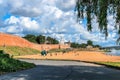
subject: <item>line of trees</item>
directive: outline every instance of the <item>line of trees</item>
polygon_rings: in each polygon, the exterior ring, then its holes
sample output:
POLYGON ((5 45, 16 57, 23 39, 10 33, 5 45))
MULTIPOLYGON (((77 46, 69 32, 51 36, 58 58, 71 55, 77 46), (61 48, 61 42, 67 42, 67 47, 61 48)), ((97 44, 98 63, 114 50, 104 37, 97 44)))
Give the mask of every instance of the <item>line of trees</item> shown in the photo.
POLYGON ((36 35, 29 34, 23 37, 24 38, 31 42, 39 44, 45 44, 43 43, 50 44, 59 44, 59 41, 54 38, 48 36, 48 37, 41 35, 36 36, 36 35))
POLYGON ((89 46, 101 48, 100 47, 99 45, 94 45, 92 41, 90 40, 88 40, 86 44, 84 43, 81 44, 77 43, 71 43, 71 47, 74 48, 86 48, 89 44, 89 46))

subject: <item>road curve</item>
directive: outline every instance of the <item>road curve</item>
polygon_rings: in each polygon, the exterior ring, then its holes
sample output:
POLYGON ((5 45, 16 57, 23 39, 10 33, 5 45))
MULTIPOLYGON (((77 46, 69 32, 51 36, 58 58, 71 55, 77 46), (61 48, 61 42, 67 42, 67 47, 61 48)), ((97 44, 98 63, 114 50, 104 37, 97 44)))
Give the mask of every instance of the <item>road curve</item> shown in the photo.
POLYGON ((113 69, 104 67, 104 66, 97 65, 93 64, 80 62, 70 61, 59 61, 37 60, 25 60, 25 61, 34 63, 38 66, 37 67, 27 70, 25 70, 17 72, 7 74, 3 75, 0 76, 0 80, 120 80, 120 70, 113 69))

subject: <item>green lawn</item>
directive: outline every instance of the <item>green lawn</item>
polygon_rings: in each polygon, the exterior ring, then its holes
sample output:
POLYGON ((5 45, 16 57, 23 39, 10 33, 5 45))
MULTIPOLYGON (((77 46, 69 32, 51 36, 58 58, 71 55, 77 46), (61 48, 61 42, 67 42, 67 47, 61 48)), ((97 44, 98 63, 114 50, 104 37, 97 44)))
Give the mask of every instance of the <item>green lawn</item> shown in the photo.
POLYGON ((25 55, 38 54, 41 52, 38 50, 33 49, 24 47, 23 49, 23 47, 13 46, 8 46, 4 47, 0 46, 0 50, 4 50, 5 53, 9 53, 9 54, 14 56, 25 55))

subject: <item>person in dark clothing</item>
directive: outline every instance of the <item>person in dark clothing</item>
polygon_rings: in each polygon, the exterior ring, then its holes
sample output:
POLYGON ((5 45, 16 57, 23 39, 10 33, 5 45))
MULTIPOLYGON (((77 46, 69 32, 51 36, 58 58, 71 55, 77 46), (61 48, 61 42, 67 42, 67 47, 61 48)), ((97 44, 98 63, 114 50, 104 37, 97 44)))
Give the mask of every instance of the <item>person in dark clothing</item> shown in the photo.
POLYGON ((47 54, 46 50, 42 50, 44 51, 41 51, 41 54, 42 56, 46 56, 47 54))

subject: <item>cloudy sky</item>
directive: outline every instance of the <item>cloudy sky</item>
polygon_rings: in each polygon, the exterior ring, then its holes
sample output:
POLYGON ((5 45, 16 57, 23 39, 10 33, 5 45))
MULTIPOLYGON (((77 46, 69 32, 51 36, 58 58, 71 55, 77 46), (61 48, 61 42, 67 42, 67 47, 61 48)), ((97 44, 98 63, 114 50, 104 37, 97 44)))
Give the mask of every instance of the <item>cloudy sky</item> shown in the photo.
POLYGON ((70 41, 75 42, 84 43, 88 40, 91 40, 95 43, 93 44, 98 44, 102 46, 109 46, 116 45, 115 42, 117 38, 116 30, 114 30, 114 26, 113 28, 114 22, 113 18, 110 14, 108 17, 108 24, 109 32, 110 32, 108 37, 106 41, 105 38, 103 34, 99 32, 98 25, 95 18, 92 22, 94 27, 92 32, 88 32, 86 28, 86 19, 81 20, 79 25, 76 21, 76 16, 74 10, 75 4, 75 0, 0 0, 0 32, 8 33, 16 35, 23 36, 27 34, 33 34, 38 35, 40 34, 53 37, 59 40, 62 38, 66 41, 70 41))

